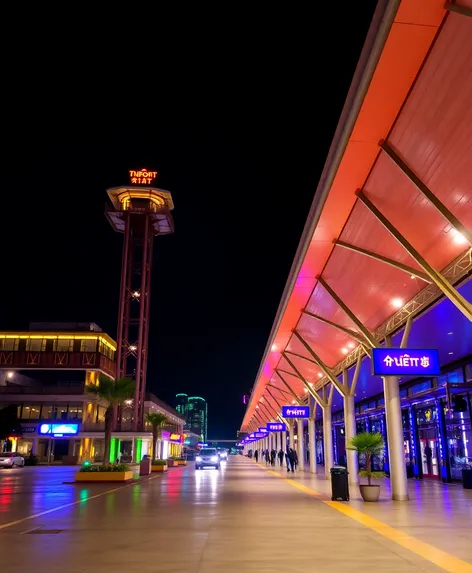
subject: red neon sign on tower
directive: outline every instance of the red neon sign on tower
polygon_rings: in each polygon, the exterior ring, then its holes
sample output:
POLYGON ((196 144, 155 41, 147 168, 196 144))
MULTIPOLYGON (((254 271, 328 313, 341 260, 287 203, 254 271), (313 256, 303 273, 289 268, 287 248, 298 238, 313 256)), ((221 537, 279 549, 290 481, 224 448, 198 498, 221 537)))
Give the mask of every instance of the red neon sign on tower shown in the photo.
POLYGON ((145 397, 148 348, 153 240, 155 236, 173 233, 174 227, 171 211, 174 207, 170 192, 152 187, 139 187, 139 184, 147 184, 157 176, 157 171, 140 170, 130 172, 131 181, 136 176, 136 183, 121 187, 111 188, 107 190, 112 206, 107 205, 105 213, 115 231, 124 233, 117 340, 117 377, 127 376, 136 379, 136 391, 134 403, 133 431, 142 431, 144 427, 144 401, 145 397))

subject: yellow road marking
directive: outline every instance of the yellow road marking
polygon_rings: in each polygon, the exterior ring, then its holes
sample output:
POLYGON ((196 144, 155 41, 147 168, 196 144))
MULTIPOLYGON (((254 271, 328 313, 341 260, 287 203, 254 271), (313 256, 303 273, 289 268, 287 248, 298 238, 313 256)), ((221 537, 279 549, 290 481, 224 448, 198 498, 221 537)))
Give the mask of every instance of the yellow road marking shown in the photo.
MULTIPOLYGON (((4 524, 0 524, 0 530, 8 528, 25 522, 57 511, 80 504, 86 503, 87 501, 95 499, 140 483, 139 481, 132 481, 131 483, 123 485, 89 497, 65 504, 16 520, 4 524)), ((150 481, 162 476, 151 476, 147 481, 150 481)))
MULTIPOLYGON (((340 502, 318 499, 323 503, 344 514, 354 520, 421 557, 431 562, 441 568, 450 573, 472 573, 472 564, 407 534, 358 510, 340 502)), ((276 471, 267 470, 270 474, 281 478, 297 489, 313 497, 321 498, 322 494, 308 487, 282 475, 276 471)))

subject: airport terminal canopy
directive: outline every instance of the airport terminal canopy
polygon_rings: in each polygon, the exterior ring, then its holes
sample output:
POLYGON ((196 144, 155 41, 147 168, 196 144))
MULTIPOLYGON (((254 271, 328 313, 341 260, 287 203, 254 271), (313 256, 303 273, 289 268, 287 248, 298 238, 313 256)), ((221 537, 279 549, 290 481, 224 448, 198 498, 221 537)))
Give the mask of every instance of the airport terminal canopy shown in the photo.
POLYGON ((241 428, 243 432, 252 431, 264 421, 275 420, 281 403, 291 403, 285 380, 302 400, 307 394, 307 386, 318 390, 336 379, 339 374, 368 354, 370 350, 442 297, 447 297, 465 319, 472 322, 472 304, 456 288, 472 271, 472 71, 472 0, 461 0, 444 4, 444 0, 399 0, 379 2, 346 100, 252 392, 241 428))

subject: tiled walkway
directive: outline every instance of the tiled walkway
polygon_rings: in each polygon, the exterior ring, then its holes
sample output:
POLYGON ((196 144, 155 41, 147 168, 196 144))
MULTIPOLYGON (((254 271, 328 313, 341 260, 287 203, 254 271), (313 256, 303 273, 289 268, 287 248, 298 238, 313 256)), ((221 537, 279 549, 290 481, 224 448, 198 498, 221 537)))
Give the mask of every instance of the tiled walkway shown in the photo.
POLYGON ((373 571, 408 573, 449 571, 472 573, 472 494, 456 486, 443 487, 438 484, 412 484, 413 499, 409 502, 392 502, 384 498, 379 504, 363 504, 354 492, 350 503, 330 502, 329 483, 301 471, 288 481, 285 474, 266 469, 243 457, 232 457, 219 473, 215 470, 195 471, 192 466, 176 469, 166 475, 144 479, 122 488, 103 485, 82 486, 61 484, 67 476, 54 474, 54 468, 28 468, 29 472, 10 474, 0 473, 0 542, 2 549, 1 573, 32 571, 36 573, 65 573, 123 571, 197 573, 347 572, 373 571))

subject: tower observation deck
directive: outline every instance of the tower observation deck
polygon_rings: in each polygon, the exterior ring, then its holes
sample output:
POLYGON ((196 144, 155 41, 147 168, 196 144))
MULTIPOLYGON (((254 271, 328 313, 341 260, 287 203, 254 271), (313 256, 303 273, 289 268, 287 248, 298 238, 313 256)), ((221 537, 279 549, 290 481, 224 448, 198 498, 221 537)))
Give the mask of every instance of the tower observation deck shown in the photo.
POLYGON ((124 234, 117 337, 117 377, 127 376, 136 379, 136 390, 134 402, 133 431, 142 431, 144 426, 144 406, 147 367, 153 240, 155 236, 170 234, 174 232, 174 225, 171 213, 174 207, 171 192, 148 186, 157 176, 157 172, 144 170, 138 171, 129 171, 131 184, 107 189, 107 193, 111 201, 111 205, 106 205, 105 213, 114 230, 124 234))

